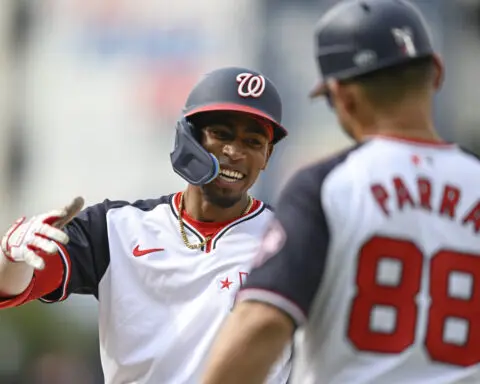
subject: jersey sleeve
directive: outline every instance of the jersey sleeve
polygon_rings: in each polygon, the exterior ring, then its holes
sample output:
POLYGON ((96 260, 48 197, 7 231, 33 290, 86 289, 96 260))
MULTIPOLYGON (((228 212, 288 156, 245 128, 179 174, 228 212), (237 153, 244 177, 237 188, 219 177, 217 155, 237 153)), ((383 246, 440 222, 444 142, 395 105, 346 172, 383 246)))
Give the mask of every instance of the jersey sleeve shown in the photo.
MULTIPOLYGON (((64 301, 71 293, 82 294, 91 294, 98 297, 98 285, 109 264, 110 259, 108 235, 106 216, 109 209, 118 205, 118 202, 111 202, 106 200, 102 203, 94 205, 84 210, 66 226, 65 231, 71 239, 66 246, 59 245, 59 251, 56 257, 60 260, 62 276, 60 284, 52 291, 39 297, 41 301, 46 302, 64 301)), ((53 274, 60 275, 60 272, 52 270, 53 274)))
POLYGON ((109 264, 110 258, 106 214, 109 209, 127 204, 122 202, 112 202, 106 200, 102 203, 91 206, 80 212, 64 229, 71 241, 65 246, 58 244, 59 251, 54 255, 43 258, 46 266, 43 270, 35 271, 33 278, 29 286, 21 295, 0 302, 0 308, 17 306, 36 299, 49 303, 63 301, 72 293, 83 294, 91 294, 98 298, 98 285, 109 264))
POLYGON ((312 302, 321 282, 326 261, 330 238, 329 230, 321 200, 321 186, 325 176, 324 169, 308 168, 299 172, 286 186, 281 194, 275 210, 275 217, 266 232, 254 266, 245 284, 238 294, 237 301, 254 300, 268 303, 288 313, 297 325, 303 324, 306 320, 312 302))

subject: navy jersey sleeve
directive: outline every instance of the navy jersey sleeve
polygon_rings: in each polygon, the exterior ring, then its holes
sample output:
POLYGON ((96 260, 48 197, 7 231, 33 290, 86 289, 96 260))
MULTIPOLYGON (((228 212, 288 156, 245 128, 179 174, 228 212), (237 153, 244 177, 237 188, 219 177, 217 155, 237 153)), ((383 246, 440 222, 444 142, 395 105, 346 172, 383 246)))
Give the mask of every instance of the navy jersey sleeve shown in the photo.
POLYGON ((41 301, 48 302, 62 301, 72 293, 98 295, 98 285, 109 264, 110 259, 106 216, 109 209, 120 207, 129 204, 126 202, 105 200, 105 202, 88 207, 77 215, 64 229, 71 241, 65 246, 59 246, 59 255, 61 260, 63 275, 59 286, 52 292, 40 298, 41 301))
POLYGON ((312 169, 300 171, 289 183, 281 194, 276 208, 275 217, 265 235, 259 253, 257 261, 260 265, 252 270, 243 288, 239 293, 239 300, 250 299, 264 301, 276 306, 287 312, 298 325, 304 322, 322 277, 329 243, 329 232, 320 200, 320 186, 318 175, 313 174, 312 169))
POLYGON ((330 231, 322 202, 322 189, 325 179, 336 166, 345 159, 353 148, 326 162, 316 164, 300 171, 289 181, 281 194, 275 210, 275 216, 262 242, 254 267, 248 277, 247 281, 238 294, 238 301, 251 300, 266 302, 281 309, 291 316, 297 325, 301 325, 306 321, 310 308, 319 288, 325 268, 330 239, 330 231))

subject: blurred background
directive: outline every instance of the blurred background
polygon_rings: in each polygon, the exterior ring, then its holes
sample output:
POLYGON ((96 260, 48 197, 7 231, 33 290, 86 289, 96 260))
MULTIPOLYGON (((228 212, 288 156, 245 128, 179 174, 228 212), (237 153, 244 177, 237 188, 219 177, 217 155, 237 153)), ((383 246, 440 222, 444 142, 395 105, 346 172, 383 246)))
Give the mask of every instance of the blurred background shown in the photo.
MULTIPOLYGON (((296 169, 310 162, 329 155, 351 144, 338 127, 334 116, 322 101, 311 102, 306 95, 317 78, 313 54, 312 30, 317 19, 334 0, 41 0, 1 0, 0 7, 0 225, 2 234, 19 215, 29 215, 62 206, 76 195, 83 195, 89 205, 107 198, 131 200, 156 197, 182 189, 185 183, 170 170, 169 154, 173 144, 173 128, 189 90, 203 73, 227 65, 247 66, 262 71, 277 84, 284 102, 284 124, 290 131, 289 138, 277 146, 268 170, 262 176, 252 193, 274 205, 280 189, 296 169)), ((0 311, 0 384, 26 383, 99 384, 103 382, 99 360, 97 328, 97 303, 93 297, 70 297, 65 303, 52 305, 31 303, 21 308, 0 311)), ((418 4, 430 24, 435 44, 445 61, 447 80, 437 98, 435 116, 441 135, 447 140, 455 140, 476 153, 480 153, 480 109, 477 104, 480 85, 480 0, 417 0, 418 4)))

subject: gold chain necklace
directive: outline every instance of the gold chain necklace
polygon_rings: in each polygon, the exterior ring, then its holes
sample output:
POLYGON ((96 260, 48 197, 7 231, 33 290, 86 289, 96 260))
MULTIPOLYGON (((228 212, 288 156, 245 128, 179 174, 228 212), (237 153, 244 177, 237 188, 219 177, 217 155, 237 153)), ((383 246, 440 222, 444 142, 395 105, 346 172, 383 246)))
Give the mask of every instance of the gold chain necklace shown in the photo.
MULTIPOLYGON (((184 199, 184 193, 182 192, 179 205, 179 210, 178 219, 179 227, 183 242, 187 248, 192 249, 198 249, 203 247, 211 238, 211 236, 206 237, 203 241, 197 244, 190 244, 187 237, 184 227, 183 219, 182 218, 184 199)), ((241 216, 245 215, 251 208, 253 204, 253 200, 251 196, 248 196, 249 201, 246 208, 242 213, 241 216)))

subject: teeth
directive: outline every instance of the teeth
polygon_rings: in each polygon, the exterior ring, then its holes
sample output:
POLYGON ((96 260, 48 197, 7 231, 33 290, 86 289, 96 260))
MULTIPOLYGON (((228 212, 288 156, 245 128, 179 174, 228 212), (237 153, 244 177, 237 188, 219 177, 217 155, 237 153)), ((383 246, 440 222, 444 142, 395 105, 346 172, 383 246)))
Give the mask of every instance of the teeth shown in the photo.
POLYGON ((233 179, 240 180, 244 178, 246 176, 241 173, 236 171, 231 170, 221 169, 220 174, 220 175, 225 176, 228 178, 233 179))
POLYGON ((228 182, 229 183, 234 183, 238 181, 237 179, 222 175, 221 173, 218 177, 224 181, 228 182))

